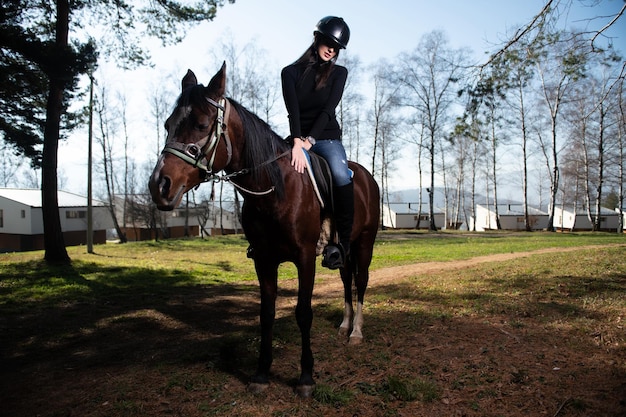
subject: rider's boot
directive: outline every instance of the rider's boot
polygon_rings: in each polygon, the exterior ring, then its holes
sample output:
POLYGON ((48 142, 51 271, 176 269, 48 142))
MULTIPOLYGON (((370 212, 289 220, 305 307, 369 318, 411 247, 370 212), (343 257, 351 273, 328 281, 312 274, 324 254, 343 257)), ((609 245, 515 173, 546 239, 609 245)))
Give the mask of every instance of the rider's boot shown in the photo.
POLYGON ((352 232, 354 213, 354 187, 353 182, 343 186, 339 186, 334 189, 334 218, 337 231, 339 238, 339 243, 336 245, 330 245, 325 248, 322 266, 332 269, 337 269, 344 266, 350 254, 350 240, 352 232))

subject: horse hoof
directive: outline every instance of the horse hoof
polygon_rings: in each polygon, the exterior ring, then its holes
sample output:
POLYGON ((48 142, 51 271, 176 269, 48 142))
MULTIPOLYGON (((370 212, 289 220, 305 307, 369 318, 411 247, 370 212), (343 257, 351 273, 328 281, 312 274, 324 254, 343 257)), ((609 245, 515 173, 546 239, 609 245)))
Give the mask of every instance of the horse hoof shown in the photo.
POLYGON ((260 394, 264 392, 269 386, 269 383, 264 383, 250 382, 247 388, 247 391, 253 394, 260 394))
POLYGON ((340 327, 338 331, 338 336, 341 337, 348 337, 349 333, 350 333, 350 329, 345 327, 340 327))
POLYGON ((315 385, 300 385, 296 386, 295 391, 298 396, 299 397, 304 399, 311 398, 313 394, 315 387, 315 385))
POLYGON ((349 345, 359 345, 363 342, 363 338, 362 336, 356 337, 358 336, 351 336, 349 339, 349 345))

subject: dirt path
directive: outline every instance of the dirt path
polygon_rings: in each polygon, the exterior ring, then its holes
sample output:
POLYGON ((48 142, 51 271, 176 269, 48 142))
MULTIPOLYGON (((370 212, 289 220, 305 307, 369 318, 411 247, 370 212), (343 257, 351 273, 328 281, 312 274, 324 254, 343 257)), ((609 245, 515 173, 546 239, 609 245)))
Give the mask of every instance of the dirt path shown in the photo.
MULTIPOLYGON (((466 260, 427 262, 382 268, 370 272, 370 277, 368 287, 371 288, 403 280, 416 275, 438 272, 448 270, 461 269, 475 266, 483 263, 508 261, 540 254, 555 253, 563 253, 582 250, 596 249, 604 247, 615 247, 626 246, 621 244, 615 244, 611 245, 595 245, 571 247, 564 247, 548 248, 530 251, 496 254, 474 257, 466 260)), ((316 294, 332 294, 336 293, 340 294, 343 290, 341 281, 336 279, 338 273, 330 273, 326 270, 322 273, 318 272, 316 286, 315 290, 316 294)), ((297 285, 297 280, 293 279, 291 285, 297 285)))

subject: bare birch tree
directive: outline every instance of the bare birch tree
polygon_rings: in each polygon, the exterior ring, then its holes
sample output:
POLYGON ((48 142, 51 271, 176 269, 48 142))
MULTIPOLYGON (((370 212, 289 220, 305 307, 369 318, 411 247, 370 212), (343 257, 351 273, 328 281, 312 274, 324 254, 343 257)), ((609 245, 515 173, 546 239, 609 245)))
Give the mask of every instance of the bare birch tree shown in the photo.
MULTIPOLYGON (((602 53, 595 53, 592 60, 594 64, 588 76, 578 81, 573 89, 571 103, 565 115, 568 123, 572 149, 568 153, 570 166, 567 172, 574 176, 573 180, 582 187, 582 204, 586 211, 587 217, 594 230, 601 230, 602 207, 607 185, 616 183, 611 178, 618 177, 620 154, 619 131, 619 120, 612 116, 616 114, 614 110, 620 103, 615 79, 621 68, 621 59, 606 51, 602 53)), ((577 193, 573 199, 579 198, 577 193)))
POLYGON ((115 138, 117 129, 117 125, 114 121, 119 115, 110 113, 109 100, 105 86, 102 85, 95 101, 95 111, 98 121, 99 134, 94 136, 100 146, 102 161, 101 167, 105 186, 106 198, 107 206, 117 233, 122 242, 126 241, 125 235, 120 226, 116 212, 117 186, 117 182, 115 177, 116 167, 113 160, 114 158, 115 138))
POLYGON ((385 202, 389 203, 388 182, 389 169, 394 152, 393 148, 394 144, 395 126, 397 122, 395 111, 398 107, 397 86, 393 85, 389 76, 389 65, 386 60, 382 60, 372 69, 372 79, 374 87, 372 107, 369 112, 368 119, 372 133, 371 158, 371 173, 378 181, 381 188, 381 213, 385 202))
MULTIPOLYGON (((274 75, 265 70, 272 65, 265 61, 266 52, 253 41, 240 46, 235 43, 232 33, 226 33, 217 48, 212 48, 211 52, 215 62, 225 61, 228 69, 226 87, 226 95, 239 102, 247 108, 258 115, 271 125, 271 120, 276 111, 276 106, 282 96, 279 83, 280 79, 278 72, 274 75), (219 57, 215 51, 219 51, 219 57)), ((241 209, 240 196, 234 186, 225 187, 220 183, 219 190, 219 197, 220 216, 224 214, 224 200, 231 195, 234 203, 232 208, 237 220, 235 224, 241 224, 241 209)))
POLYGON ((426 149, 428 153, 430 168, 429 206, 430 223, 429 230, 436 230, 434 215, 434 198, 437 143, 445 137, 449 113, 456 97, 455 84, 462 78, 467 67, 467 54, 463 49, 455 50, 451 49, 443 32, 439 31, 434 31, 425 35, 420 41, 417 47, 411 53, 404 53, 399 56, 398 65, 397 79, 403 91, 402 96, 403 104, 414 111, 424 122, 428 141, 426 149))
POLYGON ((546 36, 544 48, 539 51, 535 61, 540 83, 540 93, 543 99, 543 104, 546 110, 545 115, 550 125, 550 140, 542 143, 547 147, 544 153, 548 158, 547 162, 550 167, 550 198, 547 231, 554 231, 554 216, 560 177, 559 154, 564 145, 559 130, 559 125, 562 107, 566 101, 575 82, 586 73, 587 54, 581 43, 581 37, 565 32, 560 32, 546 36))
POLYGON ((528 126, 529 118, 529 108, 527 96, 531 94, 530 88, 534 75, 533 71, 534 67, 532 47, 524 42, 519 44, 505 53, 502 58, 504 64, 509 68, 507 86, 508 84, 507 104, 514 115, 512 119, 513 129, 518 131, 518 143, 521 149, 522 179, 522 199, 524 223, 524 228, 527 232, 532 230, 529 212, 529 200, 528 196, 529 178, 529 163, 531 151, 531 145, 530 134, 528 126))
POLYGON ((17 185, 17 174, 22 165, 22 160, 17 155, 17 150, 0 138, 0 185, 5 188, 12 184, 17 185))
POLYGON ((342 98, 337 110, 337 116, 342 132, 342 140, 349 160, 359 162, 360 156, 360 148, 363 146, 369 146, 368 142, 362 143, 361 138, 361 109, 365 101, 365 98, 358 89, 363 71, 359 57, 344 53, 340 58, 342 62, 348 69, 349 73, 342 98))
POLYGON ((626 171, 625 167, 626 161, 625 149, 626 143, 626 100, 624 86, 624 77, 620 82, 616 84, 617 100, 617 105, 614 109, 614 117, 617 122, 616 137, 618 145, 618 157, 616 175, 618 193, 617 191, 617 210, 619 214, 619 224, 617 232, 621 234, 624 230, 624 215, 623 211, 624 203, 624 186, 626 179, 626 171))

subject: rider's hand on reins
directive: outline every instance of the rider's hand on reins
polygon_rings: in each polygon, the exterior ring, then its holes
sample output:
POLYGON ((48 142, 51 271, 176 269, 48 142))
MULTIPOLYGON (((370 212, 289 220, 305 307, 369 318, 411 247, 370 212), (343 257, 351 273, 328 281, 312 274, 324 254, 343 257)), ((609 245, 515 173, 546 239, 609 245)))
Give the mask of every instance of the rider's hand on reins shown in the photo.
POLYGON ((301 149, 309 150, 312 145, 305 139, 304 141, 299 138, 294 138, 294 145, 292 149, 292 157, 291 164, 298 173, 304 173, 306 165, 306 157, 301 149))

